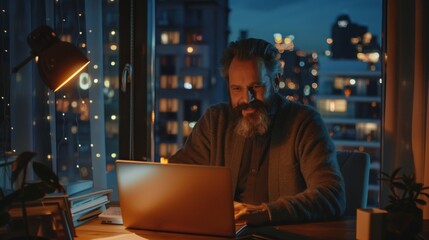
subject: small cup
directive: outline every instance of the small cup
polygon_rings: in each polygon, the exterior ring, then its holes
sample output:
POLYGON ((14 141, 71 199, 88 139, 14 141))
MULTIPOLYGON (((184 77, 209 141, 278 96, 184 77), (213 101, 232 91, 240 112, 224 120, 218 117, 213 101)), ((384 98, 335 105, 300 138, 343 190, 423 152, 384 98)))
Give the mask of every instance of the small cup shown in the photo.
POLYGON ((377 208, 358 209, 357 208, 356 231, 356 240, 379 240, 386 239, 386 229, 387 211, 377 208))

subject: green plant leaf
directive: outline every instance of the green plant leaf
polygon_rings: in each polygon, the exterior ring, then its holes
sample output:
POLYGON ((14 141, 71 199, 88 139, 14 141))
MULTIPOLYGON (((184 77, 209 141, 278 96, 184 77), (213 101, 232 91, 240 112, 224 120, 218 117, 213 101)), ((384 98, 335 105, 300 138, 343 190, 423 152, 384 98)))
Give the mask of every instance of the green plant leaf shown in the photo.
POLYGON ((26 169, 27 166, 31 159, 37 155, 36 153, 28 151, 24 151, 26 152, 22 152, 17 158, 12 165, 12 182, 15 182, 22 170, 26 169))

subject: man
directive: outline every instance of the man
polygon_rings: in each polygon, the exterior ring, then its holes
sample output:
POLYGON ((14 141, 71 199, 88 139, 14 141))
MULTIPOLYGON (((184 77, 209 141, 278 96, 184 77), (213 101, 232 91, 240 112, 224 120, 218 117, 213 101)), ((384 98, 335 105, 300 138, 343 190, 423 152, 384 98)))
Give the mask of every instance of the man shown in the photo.
POLYGON ((266 41, 258 39, 244 39, 230 44, 222 59, 222 73, 228 84, 230 104, 220 104, 210 107, 199 120, 182 149, 170 158, 169 162, 213 165, 230 167, 233 181, 235 216, 236 222, 244 222, 250 225, 289 223, 326 219, 341 216, 345 208, 345 196, 344 185, 337 161, 335 147, 319 114, 310 107, 294 102, 288 101, 278 95, 278 77, 281 72, 278 50, 266 41))

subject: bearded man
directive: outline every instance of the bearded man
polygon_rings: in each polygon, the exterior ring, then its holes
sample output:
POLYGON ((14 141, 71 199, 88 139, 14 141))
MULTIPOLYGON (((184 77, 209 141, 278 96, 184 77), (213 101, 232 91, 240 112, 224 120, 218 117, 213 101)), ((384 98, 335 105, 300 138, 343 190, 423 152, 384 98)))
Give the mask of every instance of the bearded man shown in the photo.
POLYGON ((318 112, 311 107, 284 99, 278 93, 279 77, 281 73, 278 50, 271 44, 263 40, 251 38, 232 42, 221 59, 222 73, 228 84, 230 104, 222 103, 210 107, 198 121, 183 147, 169 159, 169 163, 181 163, 200 164, 230 167, 234 194, 235 219, 237 223, 245 223, 249 225, 282 224, 328 219, 341 216, 345 208, 345 193, 343 179, 337 162, 335 147, 318 112))

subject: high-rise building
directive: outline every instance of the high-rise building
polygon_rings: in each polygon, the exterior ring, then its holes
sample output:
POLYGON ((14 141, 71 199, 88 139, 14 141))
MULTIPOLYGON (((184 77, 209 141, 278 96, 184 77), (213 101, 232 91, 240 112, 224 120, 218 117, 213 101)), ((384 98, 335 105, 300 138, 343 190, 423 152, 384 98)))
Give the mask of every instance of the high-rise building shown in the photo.
POLYGON ((380 167, 380 158, 381 128, 380 124, 381 118, 381 92, 382 85, 380 68, 381 64, 377 64, 377 70, 373 71, 368 69, 368 64, 357 60, 336 60, 326 57, 320 57, 319 84, 319 92, 317 95, 317 109, 321 114, 325 122, 329 132, 338 150, 355 151, 355 150, 367 152, 371 155, 371 164, 370 183, 368 197, 368 204, 375 206, 378 200, 378 175, 380 167))
POLYGON ((218 102, 227 101, 227 92, 226 85, 220 74, 220 59, 227 45, 229 32, 228 23, 228 17, 229 11, 228 0, 202 0, 198 1, 184 0, 156 0, 156 25, 155 40, 156 46, 155 67, 155 90, 156 94, 155 113, 155 162, 163 158, 167 158, 182 146, 194 125, 204 111, 211 105, 218 102))
POLYGON ((281 60, 283 68, 283 73, 280 83, 280 93, 286 98, 293 101, 298 101, 316 107, 321 114, 338 151, 361 151, 369 153, 371 158, 370 175, 370 182, 368 196, 368 206, 378 206, 378 181, 380 165, 381 101, 382 84, 380 54, 381 49, 376 36, 369 32, 367 27, 352 23, 348 15, 339 15, 332 27, 332 36, 327 41, 330 45, 330 50, 326 51, 326 56, 320 56, 314 52, 307 52, 295 49, 292 34, 284 38, 280 33, 274 33, 274 43, 281 54, 281 60))
POLYGON ((318 54, 314 52, 307 52, 295 49, 292 34, 283 39, 280 33, 276 33, 274 35, 275 47, 280 51, 280 60, 283 68, 283 72, 280 78, 279 87, 279 94, 290 100, 300 102, 307 105, 315 105, 314 96, 317 92, 318 75, 317 70, 319 66, 318 58, 318 54))
MULTIPOLYGON (((331 57, 334 59, 356 59, 357 54, 359 50, 358 47, 358 43, 364 41, 363 37, 368 31, 368 27, 353 23, 348 15, 340 15, 333 24, 331 28, 332 39, 331 50, 331 57)), ((370 44, 374 44, 374 48, 379 50, 381 48, 373 40, 370 44)))
POLYGON ((376 37, 367 31, 367 27, 351 23, 349 17, 345 15, 340 15, 332 27, 331 55, 319 57, 319 81, 317 99, 317 108, 323 117, 329 132, 338 150, 361 151, 369 153, 371 158, 370 175, 370 182, 368 196, 368 206, 378 206, 378 181, 380 165, 381 121, 381 101, 382 85, 381 64, 379 60, 380 50, 376 37))

